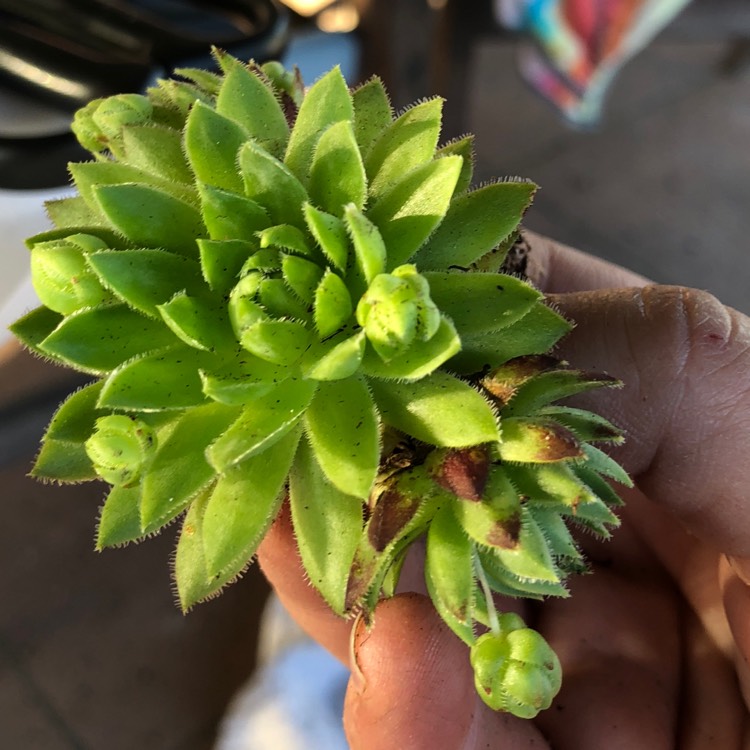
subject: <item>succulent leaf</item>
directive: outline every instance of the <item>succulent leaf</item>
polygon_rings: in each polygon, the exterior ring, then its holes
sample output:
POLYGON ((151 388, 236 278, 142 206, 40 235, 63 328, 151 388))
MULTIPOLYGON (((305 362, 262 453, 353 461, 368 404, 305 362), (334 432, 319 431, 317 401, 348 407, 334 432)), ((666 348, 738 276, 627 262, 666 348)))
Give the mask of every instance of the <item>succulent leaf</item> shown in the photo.
POLYGON ((567 369, 544 372, 529 379, 519 386, 508 405, 506 412, 509 416, 526 416, 555 401, 586 391, 599 387, 616 387, 621 384, 615 379, 603 374, 590 374, 567 369))
POLYGON ((387 258, 387 251, 382 236, 375 225, 357 209, 356 205, 352 204, 345 207, 344 220, 352 241, 356 262, 357 280, 363 280, 365 286, 369 285, 376 277, 385 271, 387 258))
POLYGON ((366 339, 363 331, 353 335, 346 331, 340 333, 317 345, 312 345, 304 355, 300 364, 305 377, 320 381, 342 380, 355 374, 361 365, 365 351, 366 339))
POLYGON ((584 457, 582 445, 571 431, 552 420, 528 419, 510 417, 503 420, 503 439, 499 448, 500 457, 507 462, 540 463, 557 462, 565 460, 584 457))
POLYGON ((174 559, 174 575, 180 607, 186 613, 196 604, 215 596, 226 584, 235 579, 250 561, 244 560, 223 571, 217 576, 212 576, 208 572, 205 556, 203 538, 203 522, 210 493, 209 488, 192 501, 184 519, 174 559))
POLYGON ((409 109, 385 129, 368 153, 366 161, 367 176, 371 182, 370 189, 372 196, 376 199, 396 183, 404 173, 432 160, 438 142, 441 126, 443 99, 435 98, 423 102, 409 109))
POLYGON ((167 182, 175 182, 192 185, 193 175, 183 151, 181 134, 174 129, 156 125, 143 125, 124 128, 122 133, 125 162, 147 174, 151 173, 167 182))
POLYGON ((96 420, 106 414, 96 408, 96 404, 101 388, 101 382, 94 382, 80 389, 67 398, 56 411, 47 429, 41 449, 31 473, 35 477, 63 482, 77 482, 95 479, 97 475, 85 449, 85 444, 95 428, 96 420))
POLYGON ((89 231, 94 228, 101 229, 105 228, 107 223, 100 211, 91 207, 87 201, 80 196, 47 201, 44 208, 53 226, 58 229, 87 228, 89 231))
POLYGON ((428 272, 423 275, 429 285, 431 296, 438 308, 451 318, 457 329, 463 335, 480 335, 504 328, 520 320, 540 298, 541 294, 525 283, 505 274, 477 273, 472 274, 428 272))
POLYGON ((344 206, 352 204, 361 210, 367 197, 367 179, 351 121, 342 120, 330 126, 318 140, 311 166, 308 191, 313 202, 329 213, 340 217, 344 206))
POLYGON ((140 315, 124 305, 112 305, 102 307, 86 308, 69 315, 44 339, 38 345, 40 350, 76 369, 100 375, 110 372, 129 359, 161 346, 167 346, 176 342, 174 335, 160 323, 140 315))
POLYGON ((270 227, 258 233, 261 248, 275 247, 287 250, 305 257, 315 258, 315 254, 312 249, 304 233, 295 227, 283 224, 270 227))
POLYGON ((560 583, 560 574, 543 533, 527 508, 522 508, 517 543, 510 548, 503 545, 493 545, 495 555, 507 570, 519 577, 533 579, 555 583, 560 583))
POLYGON ((520 576, 513 573, 507 568, 499 558, 495 549, 489 549, 478 547, 477 552, 483 572, 493 591, 505 596, 531 598, 541 600, 545 597, 552 596, 566 598, 571 596, 561 581, 550 581, 532 577, 520 576))
POLYGON ((342 327, 351 318, 353 311, 352 299, 344 280, 327 268, 314 293, 314 316, 316 328, 319 334, 323 338, 330 336, 342 327))
POLYGON ((159 318, 158 306, 169 301, 178 292, 200 293, 204 288, 199 265, 193 260, 166 251, 147 249, 132 250, 105 250, 88 255, 88 264, 102 283, 130 307, 152 318, 159 318))
POLYGON ((272 449, 253 456, 230 468, 219 477, 209 497, 203 521, 203 542, 206 565, 209 575, 217 575, 236 564, 238 560, 247 561, 253 556, 260 542, 276 516, 283 500, 282 490, 294 458, 300 435, 300 430, 292 430, 275 444, 272 449))
POLYGON ((416 341, 403 352, 392 357, 386 363, 375 351, 367 350, 362 363, 362 370, 366 375, 385 379, 418 380, 430 374, 456 354, 460 350, 461 340, 452 322, 447 318, 441 317, 438 328, 434 335, 428 341, 416 341))
POLYGON ((265 209, 257 203, 241 195, 206 184, 201 184, 199 188, 201 200, 203 217, 211 239, 218 240, 237 241, 241 240, 248 241, 252 240, 257 232, 262 230, 270 225, 270 219, 265 209))
POLYGON ((438 158, 445 156, 457 155, 463 159, 461 170, 455 189, 454 194, 458 196, 466 191, 472 183, 474 163, 474 136, 470 134, 450 141, 441 147, 437 149, 436 154, 438 158))
POLYGON ((33 284, 41 290, 41 302, 51 309, 64 315, 68 315, 82 308, 95 306, 112 301, 112 296, 102 285, 86 262, 86 254, 82 248, 71 241, 36 243, 31 250, 31 272, 33 284))
POLYGON ((374 484, 380 459, 380 445, 378 416, 368 388, 363 380, 355 378, 320 383, 305 415, 305 423, 309 440, 318 464, 329 482, 340 491, 367 500, 374 484))
POLYGON ((391 568, 411 543, 425 532, 439 507, 438 502, 439 494, 428 475, 419 468, 404 471, 386 482, 376 498, 369 518, 357 545, 346 588, 345 609, 348 613, 364 606, 366 612, 371 612, 379 598, 381 588, 391 568))
MULTIPOLYGON (((99 400, 100 407, 117 410, 150 412, 155 411, 179 409, 201 405, 206 401, 200 380, 199 369, 204 369, 211 361, 208 355, 178 343, 172 346, 136 357, 115 368, 106 378, 99 400)), ((170 330, 164 326, 162 330, 170 330)))
POLYGON ((45 306, 39 306, 16 321, 8 328, 13 335, 29 349, 42 356, 56 357, 41 350, 40 345, 60 324, 64 320, 64 316, 45 306))
POLYGON ((214 480, 215 473, 205 457, 206 447, 232 424, 238 413, 236 408, 214 403, 189 410, 182 414, 165 439, 160 444, 142 480, 142 492, 140 509, 143 534, 152 533, 183 511, 193 498, 214 480))
POLYGON ((241 270, 247 259, 258 248, 254 243, 244 240, 209 240, 201 239, 197 241, 199 249, 202 274, 204 279, 212 291, 222 295, 227 294, 235 285, 241 270))
POLYGON ((239 151, 239 164, 243 180, 246 197, 263 206, 274 224, 290 224, 301 229, 305 227, 302 210, 302 206, 307 200, 307 193, 298 179, 285 164, 277 159, 253 141, 247 141, 239 151))
POLYGON ((352 121, 354 113, 352 99, 340 69, 336 67, 319 79, 307 92, 300 107, 289 141, 284 161, 290 170, 303 182, 307 182, 314 151, 320 136, 329 126, 341 121, 352 121))
POLYGON ((217 472, 222 472, 244 460, 261 452, 273 445, 292 429, 312 401, 317 385, 310 380, 291 380, 279 384, 258 398, 249 406, 244 409, 236 421, 206 449, 208 460, 217 472))
POLYGON ((601 450, 590 444, 583 444, 582 449, 585 455, 586 467, 627 487, 633 487, 633 482, 622 467, 613 459, 601 450))
POLYGON ((444 217, 460 174, 462 159, 458 156, 448 156, 420 166, 410 172, 374 202, 369 212, 369 218, 378 228, 388 249, 388 270, 408 262, 444 217))
MULTIPOLYGON (((453 266, 467 267, 496 247, 514 231, 532 200, 537 186, 529 182, 499 182, 488 185, 456 198, 452 203, 439 227, 419 252, 418 261, 423 270, 437 270, 453 266)), ((499 258, 498 265, 503 261, 499 258)))
POLYGON ((367 156, 373 143, 378 139, 383 131, 391 124, 393 115, 389 98, 381 79, 377 77, 373 77, 352 92, 355 134, 358 145, 363 156, 367 156))
POLYGON ((609 421, 588 411, 571 407, 553 406, 548 406, 538 410, 539 415, 549 417, 571 430, 579 440, 586 442, 604 442, 619 444, 624 440, 622 432, 609 421))
POLYGON ((209 352, 234 349, 236 342, 225 309, 213 305, 200 298, 192 297, 181 291, 165 304, 158 306, 158 310, 169 329, 182 341, 192 347, 209 352))
POLYGON ((244 330, 240 342, 245 349, 260 358, 273 363, 291 366, 297 363, 311 344, 312 334, 303 322, 291 320, 260 320, 244 330))
POLYGON ((281 263, 283 279, 301 300, 308 304, 312 304, 315 297, 316 290, 323 276, 323 271, 317 264, 295 255, 283 254, 281 263))
POLYGON ((472 626, 474 578, 473 573, 473 546, 449 506, 437 512, 430 524, 426 542, 425 569, 425 578, 430 596, 442 618, 459 638, 471 646, 476 639, 472 626))
POLYGON ((520 498, 501 467, 493 467, 481 501, 464 500, 456 504, 455 511, 461 526, 474 541, 486 547, 510 550, 516 550, 520 545, 523 515, 520 498))
POLYGON ((290 476, 289 489, 290 507, 295 534, 303 563, 310 580, 337 614, 344 615, 347 580, 361 532, 363 515, 361 500, 332 485, 315 458, 321 454, 310 447, 306 441, 302 439, 290 476))
POLYGON ((370 385, 384 422, 409 435, 434 446, 459 447, 497 441, 499 436, 497 419, 489 404, 478 392, 465 382, 447 373, 438 370, 420 380, 406 383, 371 380, 370 385))
POLYGON ((573 465, 571 468, 576 477, 598 498, 611 507, 618 507, 624 504, 622 500, 612 487, 595 469, 582 465, 573 465))
POLYGON ((289 135, 288 125, 275 95, 254 71, 241 64, 234 64, 222 81, 216 100, 216 112, 242 124, 247 136, 256 140, 270 153, 280 158, 284 151, 289 135))
POLYGON ((237 166, 237 153, 246 142, 248 135, 245 129, 234 121, 222 115, 211 107, 197 101, 192 108, 188 117, 185 130, 185 149, 192 168, 198 180, 208 185, 234 193, 242 194, 243 183, 237 166))
POLYGON ((96 547, 100 552, 103 548, 120 546, 138 540, 143 536, 140 520, 140 504, 141 486, 137 484, 129 487, 116 486, 111 489, 100 512, 96 538, 96 547))
POLYGON ((343 222, 337 217, 319 210, 309 203, 304 203, 304 210, 305 220, 311 234, 323 251, 326 257, 338 271, 345 271, 348 264, 349 252, 346 228, 343 222))
POLYGON ((206 70, 195 68, 187 68, 181 67, 174 70, 175 75, 192 82, 204 91, 212 95, 216 95, 220 89, 222 80, 221 76, 215 73, 206 70))
POLYGON ((129 241, 138 246, 165 249, 190 258, 197 257, 196 238, 206 236, 206 230, 199 211, 193 206, 155 187, 134 183, 123 183, 114 185, 99 185, 94 188, 94 196, 100 208, 113 227, 124 235, 129 241))

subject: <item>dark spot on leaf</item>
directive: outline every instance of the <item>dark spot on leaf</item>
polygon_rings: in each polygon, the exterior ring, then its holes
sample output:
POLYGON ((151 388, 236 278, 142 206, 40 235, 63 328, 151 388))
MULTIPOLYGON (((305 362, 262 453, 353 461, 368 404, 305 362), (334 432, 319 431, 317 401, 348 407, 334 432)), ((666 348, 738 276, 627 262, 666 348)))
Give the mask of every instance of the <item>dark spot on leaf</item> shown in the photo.
POLYGON ((418 496, 401 492, 394 487, 386 490, 380 495, 374 508, 368 526, 368 538, 374 549, 379 552, 383 551, 391 541, 393 541, 414 516, 420 505, 422 498, 418 496))
POLYGON ((535 458, 543 462, 552 462, 570 458, 580 458, 584 456, 580 443, 574 434, 567 428, 555 422, 551 422, 543 424, 526 425, 537 433, 537 448, 535 458))
POLYGON ((481 379, 481 386, 504 404, 508 402, 523 383, 536 375, 554 369, 560 365, 560 361, 553 357, 545 355, 532 355, 512 359, 490 372, 481 379))
POLYGON ((486 538, 487 543, 492 546, 504 549, 514 549, 518 546, 521 527, 521 522, 520 515, 517 514, 502 521, 497 521, 489 531, 486 538))
POLYGON ((346 611, 351 611, 354 606, 366 595, 370 587, 377 565, 375 560, 371 560, 366 563, 363 562, 359 556, 355 556, 347 583, 344 607, 346 611))
POLYGON ((457 497, 466 500, 481 501, 486 487, 490 465, 489 453, 486 444, 465 449, 458 449, 445 452, 442 460, 435 468, 433 475, 434 480, 441 486, 451 492, 457 497))
POLYGON ((462 606, 455 608, 453 611, 454 616, 458 619, 458 621, 463 623, 467 622, 468 618, 468 602, 465 602, 462 606))

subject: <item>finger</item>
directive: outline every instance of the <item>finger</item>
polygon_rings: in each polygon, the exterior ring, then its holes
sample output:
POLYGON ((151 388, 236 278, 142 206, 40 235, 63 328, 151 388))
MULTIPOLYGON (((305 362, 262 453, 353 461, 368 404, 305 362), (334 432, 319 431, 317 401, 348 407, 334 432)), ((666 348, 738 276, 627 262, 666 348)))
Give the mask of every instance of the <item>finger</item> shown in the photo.
POLYGON ((555 750, 635 750, 671 750, 674 746, 678 706, 680 654, 679 602, 673 589, 663 581, 634 580, 611 569, 598 569, 592 575, 572 581, 570 600, 549 601, 545 604, 538 626, 560 658, 563 670, 563 686, 551 709, 538 717, 537 722, 547 737, 553 739, 555 750))
MULTIPOLYGON (((683 615, 683 645, 682 702, 680 714, 678 747, 682 750, 702 750, 707 747, 740 748, 746 711, 737 689, 737 675, 734 668, 735 639, 730 630, 720 587, 720 552, 702 544, 676 524, 667 511, 651 502, 636 489, 623 492, 626 503, 621 512, 623 518, 651 548, 684 594, 687 606, 683 615)), ((740 627, 750 614, 741 608, 732 618, 740 627)))
POLYGON ((264 573, 284 606, 302 628, 341 661, 349 665, 349 642, 352 623, 335 615, 320 595, 307 580, 294 537, 288 504, 287 503, 267 534, 258 551, 258 561, 264 573))
POLYGON ((345 702, 344 723, 352 750, 390 750, 394 748, 462 750, 519 750, 531 747, 550 750, 532 723, 490 711, 476 695, 466 646, 447 629, 426 597, 414 593, 400 595, 380 603, 375 611, 374 625, 369 631, 361 622, 354 637, 354 649, 359 675, 351 679, 345 702))
POLYGON ((561 354, 577 367, 611 373, 625 382, 622 390, 592 393, 578 402, 610 417, 626 431, 626 444, 612 452, 638 480, 639 486, 650 497, 674 511, 693 533, 725 552, 740 556, 750 556, 750 526, 738 520, 747 518, 749 510, 747 449, 750 423, 750 319, 726 307, 706 292, 675 287, 650 286, 639 289, 615 290, 559 295, 553 298, 565 315, 576 322, 576 328, 561 346, 561 354))
POLYGON ((607 288, 640 287, 651 283, 645 277, 532 232, 525 230, 524 237, 529 242, 530 250, 528 258, 527 275, 543 292, 552 293, 584 291, 607 288))
MULTIPOLYGON (((702 627, 712 640, 726 655, 730 654, 734 643, 724 612, 719 584, 719 565, 721 554, 715 548, 699 542, 694 535, 688 533, 667 509, 653 502, 636 488, 620 491, 626 505, 618 512, 628 529, 632 531, 648 546, 663 568, 677 585, 692 610, 700 620, 702 627)), ((621 535, 619 528, 615 535, 615 543, 621 535)))
POLYGON ((737 692, 737 677, 730 662, 717 646, 694 614, 686 610, 683 622, 683 643, 682 700, 678 737, 680 750, 705 750, 709 748, 720 748, 728 750, 741 750, 746 710, 737 692))
POLYGON ((724 560, 720 567, 720 577, 724 606, 737 649, 735 654, 736 670, 740 681, 740 685, 746 706, 750 709, 750 588, 732 567, 728 561, 724 560))

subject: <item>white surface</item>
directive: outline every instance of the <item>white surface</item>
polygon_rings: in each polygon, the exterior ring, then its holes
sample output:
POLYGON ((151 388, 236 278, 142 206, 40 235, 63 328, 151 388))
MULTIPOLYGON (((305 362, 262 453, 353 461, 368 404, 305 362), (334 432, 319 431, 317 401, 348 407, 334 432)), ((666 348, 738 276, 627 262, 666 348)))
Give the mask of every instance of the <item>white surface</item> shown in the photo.
POLYGON ((269 597, 261 623, 257 673, 234 699, 222 723, 214 750, 349 750, 342 723, 343 699, 350 672, 301 630, 285 611, 276 596, 269 597))
POLYGON ((20 191, 0 190, 0 240, 2 244, 0 266, 0 346, 10 338, 7 328, 16 318, 39 304, 30 282, 29 253, 24 244, 25 238, 50 228, 50 224, 44 210, 44 201, 72 194, 71 188, 61 187, 53 189, 20 191))

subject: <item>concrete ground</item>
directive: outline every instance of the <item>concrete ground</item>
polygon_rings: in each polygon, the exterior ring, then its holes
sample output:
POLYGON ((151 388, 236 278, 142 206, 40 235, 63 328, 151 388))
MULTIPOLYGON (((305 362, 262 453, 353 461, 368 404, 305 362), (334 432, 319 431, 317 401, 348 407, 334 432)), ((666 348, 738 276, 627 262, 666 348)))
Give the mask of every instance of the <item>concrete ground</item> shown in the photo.
MULTIPOLYGON (((56 370, 6 348, 0 358, 0 485, 2 496, 0 542, 0 747, 16 750, 201 750, 210 748, 215 727, 230 695, 252 669, 257 620, 266 589, 255 571, 221 597, 184 618, 173 605, 167 562, 174 539, 174 530, 136 547, 96 554, 91 550, 96 514, 104 491, 95 485, 61 488, 40 485, 25 478, 43 425, 60 393, 73 385, 56 370)), ((711 0, 697 3, 624 71, 612 92, 605 121, 595 133, 572 132, 516 78, 512 41, 487 33, 461 54, 469 54, 467 129, 476 132, 480 178, 523 174, 543 186, 527 222, 532 228, 640 271, 659 282, 687 284, 708 289, 735 307, 750 313, 750 51, 750 9, 743 0, 711 0)), ((401 29, 393 43, 392 73, 415 96, 431 94, 419 41, 411 44, 401 29)), ((408 0, 394 10, 429 29, 428 9, 422 1, 408 0)))

